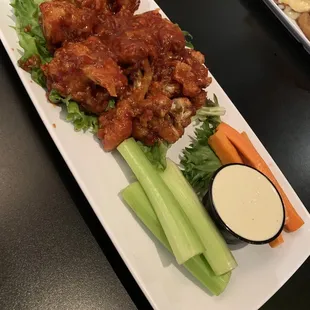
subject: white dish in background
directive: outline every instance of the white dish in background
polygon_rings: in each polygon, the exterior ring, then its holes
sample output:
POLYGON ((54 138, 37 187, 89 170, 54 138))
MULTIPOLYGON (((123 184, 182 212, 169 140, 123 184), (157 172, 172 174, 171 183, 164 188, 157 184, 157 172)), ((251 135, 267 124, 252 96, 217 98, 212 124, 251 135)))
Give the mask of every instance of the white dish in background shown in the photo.
POLYGON ((296 21, 292 19, 285 14, 282 9, 281 10, 277 4, 276 4, 274 0, 263 0, 265 3, 278 18, 281 22, 290 32, 295 38, 298 42, 300 42, 308 53, 310 53, 310 42, 304 34, 298 25, 296 21))
MULTIPOLYGON (((129 170, 117 152, 105 153, 92 135, 74 132, 72 125, 60 119, 60 109, 47 102, 45 92, 41 87, 32 82, 30 75, 17 66, 17 61, 20 57, 16 33, 11 27, 14 23, 12 19, 12 11, 8 0, 0 0, 0 33, 1 39, 31 99, 51 136, 92 207, 124 261, 154 308, 162 310, 186 310, 191 309, 200 310, 204 309, 221 310, 246 310, 257 309, 271 297, 292 275, 307 258, 310 254, 310 218, 306 209, 277 166, 241 115, 221 88, 215 79, 208 89, 209 94, 216 93, 220 102, 227 110, 224 120, 240 131, 245 130, 262 156, 268 164, 291 201, 306 223, 300 230, 292 234, 285 234, 285 243, 277 249, 272 249, 268 246, 249 246, 233 252, 240 266, 234 271, 227 290, 220 297, 212 297, 191 276, 185 269, 178 267, 172 256, 150 234, 122 202, 119 197, 119 192, 129 184, 124 172, 129 170)), ((191 126, 184 137, 169 150, 169 157, 178 162, 180 151, 191 142, 188 134, 194 134, 191 126)), ((139 12, 154 9, 158 7, 153 0, 142 0, 139 12)))

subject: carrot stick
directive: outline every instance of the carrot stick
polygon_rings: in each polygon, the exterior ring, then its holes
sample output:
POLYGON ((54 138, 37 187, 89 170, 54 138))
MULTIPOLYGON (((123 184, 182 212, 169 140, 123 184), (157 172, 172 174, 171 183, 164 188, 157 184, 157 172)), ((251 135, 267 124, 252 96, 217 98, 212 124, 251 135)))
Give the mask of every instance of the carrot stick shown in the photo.
MULTIPOLYGON (((239 154, 243 161, 246 165, 252 166, 252 163, 246 158, 241 154, 239 154)), ((246 140, 252 144, 246 132, 242 132, 241 134, 246 140)))
MULTIPOLYGON (((285 224, 285 228, 290 232, 295 231, 301 227, 304 223, 304 222, 297 213, 288 199, 286 195, 280 186, 275 178, 267 165, 265 164, 267 169, 270 174, 270 175, 262 171, 274 184, 277 188, 282 198, 284 204, 286 208, 286 215, 288 219, 288 223, 285 224), (294 221, 291 220, 293 217, 294 221)), ((252 145, 252 147, 255 149, 251 141, 245 131, 240 134, 252 145)))
POLYGON ((233 163, 243 163, 237 151, 233 145, 228 139, 225 134, 220 131, 217 131, 216 133, 211 136, 208 140, 208 143, 210 146, 214 151, 219 158, 221 162, 223 165, 233 163))
POLYGON ((297 230, 305 223, 302 219, 298 214, 292 205, 281 187, 272 173, 270 169, 259 154, 249 139, 247 139, 238 132, 226 123, 222 123, 217 127, 217 131, 221 130, 223 132, 236 148, 238 152, 244 156, 250 165, 258 170, 268 177, 275 186, 279 192, 282 198, 285 207, 286 215, 285 229, 290 232, 297 230))
POLYGON ((281 233, 275 240, 269 243, 269 244, 271 248, 274 248, 282 244, 283 243, 284 243, 283 235, 281 233))
MULTIPOLYGON (((273 248, 277 247, 283 243, 284 243, 284 239, 282 234, 280 234, 275 240, 269 243, 270 247, 273 248)), ((254 148, 251 141, 246 132, 242 132, 241 134, 253 147, 254 148)), ((251 166, 250 162, 245 158, 241 155, 242 160, 243 158, 244 163, 251 166)))

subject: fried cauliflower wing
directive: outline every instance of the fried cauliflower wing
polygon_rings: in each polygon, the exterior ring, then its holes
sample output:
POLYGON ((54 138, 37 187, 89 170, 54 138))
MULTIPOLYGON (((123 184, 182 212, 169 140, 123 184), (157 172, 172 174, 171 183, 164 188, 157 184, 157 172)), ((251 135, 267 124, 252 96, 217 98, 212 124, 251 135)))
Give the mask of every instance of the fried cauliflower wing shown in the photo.
POLYGON ((55 89, 63 96, 70 96, 75 100, 81 104, 86 111, 98 114, 104 112, 110 99, 119 95, 127 84, 127 79, 120 68, 117 64, 111 51, 96 37, 89 37, 86 41, 74 43, 70 42, 56 51, 53 59, 50 63, 46 64, 42 67, 46 77, 48 89, 55 89))
POLYGON ((48 47, 52 52, 56 48, 61 46, 64 41, 80 41, 85 39, 93 33, 94 28, 98 21, 95 11, 87 9, 82 9, 67 1, 53 1, 49 2, 44 2, 40 5, 42 29, 47 42, 48 47))

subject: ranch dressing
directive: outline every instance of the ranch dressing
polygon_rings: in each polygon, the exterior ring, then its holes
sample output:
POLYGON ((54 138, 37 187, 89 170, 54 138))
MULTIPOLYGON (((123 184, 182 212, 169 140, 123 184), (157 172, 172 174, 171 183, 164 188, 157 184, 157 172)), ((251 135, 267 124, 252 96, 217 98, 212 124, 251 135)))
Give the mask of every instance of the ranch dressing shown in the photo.
POLYGON ((238 235, 251 241, 265 241, 275 236, 281 228, 283 222, 284 214, 282 202, 278 193, 267 178, 254 169, 248 167, 243 165, 232 165, 224 168, 218 172, 213 182, 212 191, 213 204, 217 212, 225 224, 234 232, 238 235))

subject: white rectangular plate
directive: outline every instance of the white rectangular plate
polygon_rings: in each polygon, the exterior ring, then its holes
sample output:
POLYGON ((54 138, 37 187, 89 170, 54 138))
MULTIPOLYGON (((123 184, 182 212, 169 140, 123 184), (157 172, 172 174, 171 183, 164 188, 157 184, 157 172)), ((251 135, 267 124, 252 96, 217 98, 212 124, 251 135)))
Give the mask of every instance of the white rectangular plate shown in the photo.
POLYGON ((288 17, 279 7, 275 2, 274 0, 263 0, 266 4, 277 17, 281 22, 290 32, 295 38, 298 42, 300 42, 308 53, 310 53, 310 42, 301 30, 296 21, 288 17))
MULTIPOLYGON (((241 115, 219 85, 214 78, 208 94, 216 93, 220 102, 227 110, 224 120, 239 130, 247 132, 258 150, 272 170, 298 212, 304 218, 305 224, 298 232, 291 234, 285 234, 285 243, 277 249, 272 249, 268 246, 248 246, 233 253, 240 265, 234 272, 228 288, 220 297, 211 297, 188 272, 178 266, 173 258, 148 232, 122 202, 118 193, 129 184, 125 172, 129 170, 117 152, 105 153, 92 135, 74 132, 72 125, 60 119, 60 108, 48 103, 43 89, 31 81, 30 75, 17 66, 17 61, 20 56, 17 36, 11 27, 14 23, 9 0, 0 0, 0 30, 1 39, 26 89, 46 127, 96 214, 126 264, 150 302, 155 309, 166 310, 210 309, 215 310, 246 310, 257 309, 271 297, 292 275, 300 266, 310 254, 310 218, 307 211, 277 166, 241 115)), ((173 160, 178 161, 178 155, 183 148, 188 145, 190 140, 188 134, 194 134, 191 126, 184 137, 170 149, 169 155, 173 160)), ((158 8, 153 0, 142 0, 139 12, 158 8)))

